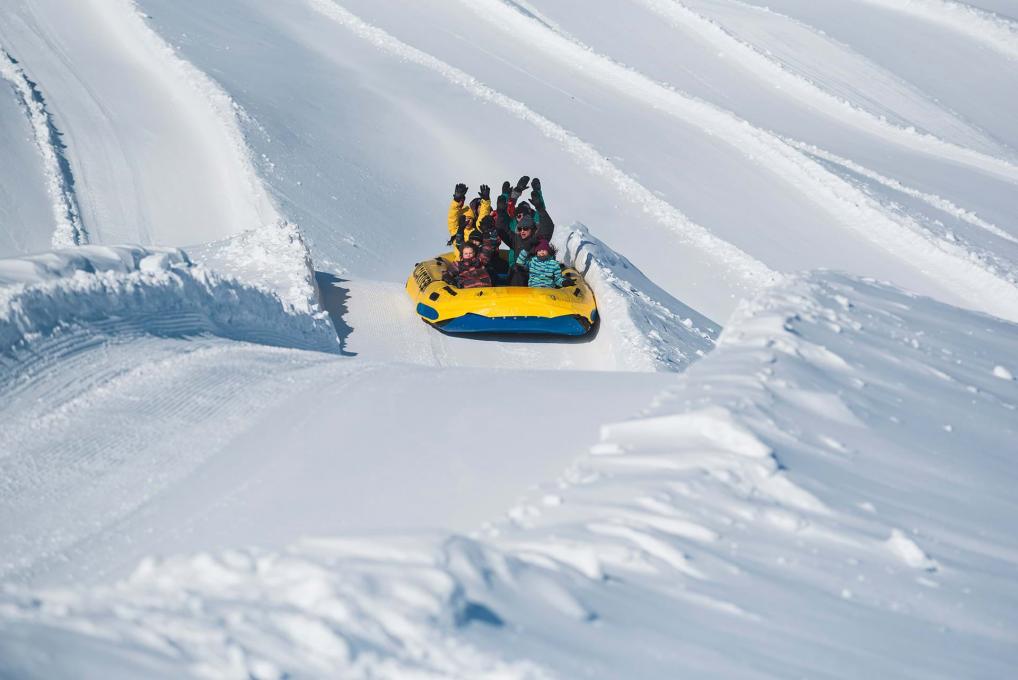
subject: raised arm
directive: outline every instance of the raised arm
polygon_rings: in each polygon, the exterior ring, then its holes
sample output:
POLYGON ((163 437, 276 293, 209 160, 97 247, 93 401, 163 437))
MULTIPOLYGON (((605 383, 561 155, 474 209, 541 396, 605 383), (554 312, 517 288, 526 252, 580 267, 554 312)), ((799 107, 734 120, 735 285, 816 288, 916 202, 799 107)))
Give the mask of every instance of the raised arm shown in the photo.
POLYGON ((448 209, 447 224, 450 236, 454 236, 459 228, 459 217, 461 214, 467 190, 466 184, 460 183, 455 186, 453 197, 448 209))
POLYGON ((538 236, 550 241, 554 231, 555 225, 553 220, 547 211, 539 178, 535 177, 532 182, 531 202, 533 203, 539 215, 538 224, 538 236))

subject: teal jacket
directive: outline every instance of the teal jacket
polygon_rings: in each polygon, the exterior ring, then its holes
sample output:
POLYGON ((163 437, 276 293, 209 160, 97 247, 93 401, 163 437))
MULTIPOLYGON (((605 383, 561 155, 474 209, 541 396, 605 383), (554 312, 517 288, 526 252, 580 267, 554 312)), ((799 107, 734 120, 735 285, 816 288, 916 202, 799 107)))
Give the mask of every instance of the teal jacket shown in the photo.
POLYGON ((565 280, 563 276, 560 264, 551 256, 544 259, 528 255, 527 250, 522 250, 517 259, 517 264, 528 268, 529 273, 528 286, 533 287, 557 288, 562 286, 565 280))

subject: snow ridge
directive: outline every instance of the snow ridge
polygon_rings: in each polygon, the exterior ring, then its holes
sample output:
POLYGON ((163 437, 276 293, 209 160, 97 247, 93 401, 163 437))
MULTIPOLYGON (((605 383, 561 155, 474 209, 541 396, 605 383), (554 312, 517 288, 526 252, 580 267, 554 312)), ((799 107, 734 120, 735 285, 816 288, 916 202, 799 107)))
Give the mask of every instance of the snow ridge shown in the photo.
POLYGON ((994 13, 974 7, 968 4, 951 0, 857 0, 864 3, 905 14, 948 28, 995 50, 1013 60, 1018 60, 1018 25, 994 13))
POLYGON ((149 335, 179 337, 210 334, 241 341, 323 351, 337 351, 335 332, 326 319, 295 311, 292 305, 284 304, 274 292, 230 278, 225 278, 193 263, 184 251, 174 248, 146 248, 139 246, 83 246, 34 256, 0 260, 0 362, 13 371, 21 372, 46 353, 68 353, 98 337, 122 335, 149 335))
POLYGON ((0 46, 0 76, 11 84, 29 119, 35 143, 40 155, 47 182, 47 191, 50 197, 55 226, 51 241, 54 248, 82 245, 88 242, 88 235, 82 223, 74 189, 74 178, 69 162, 64 153, 64 145, 59 132, 46 106, 44 98, 36 83, 29 79, 21 65, 4 49, 0 46))
POLYGON ((521 119, 532 124, 545 136, 558 143, 584 167, 593 174, 605 177, 615 184, 621 194, 675 233, 685 243, 698 248, 723 267, 722 276, 730 277, 748 292, 755 291, 775 280, 778 275, 754 258, 730 243, 719 238, 702 226, 693 222, 680 211, 660 198, 612 163, 596 149, 569 131, 530 109, 523 103, 507 96, 484 84, 469 74, 401 41, 379 28, 368 24, 331 0, 307 0, 314 9, 351 31, 359 37, 400 58, 428 69, 479 98, 501 107, 521 119))
POLYGON ((859 175, 873 180, 886 187, 921 200, 932 206, 961 220, 986 231, 1000 238, 1018 244, 1018 239, 996 225, 981 218, 973 212, 956 205, 951 201, 935 194, 928 193, 909 187, 894 179, 883 175, 817 146, 786 138, 785 141, 807 154, 846 168, 859 175))
POLYGON ((794 94, 803 101, 838 120, 849 123, 893 143, 924 153, 932 153, 946 158, 961 159, 975 153, 990 158, 994 157, 958 145, 912 127, 901 127, 825 90, 810 80, 785 68, 781 63, 771 58, 752 45, 739 39, 715 21, 697 13, 676 0, 639 0, 642 4, 676 28, 688 27, 720 51, 733 56, 743 68, 772 85, 794 94))
MULTIPOLYGON (((609 345, 601 349, 605 352, 620 359, 620 368, 628 370, 681 370, 711 350, 721 328, 709 319, 672 297, 652 283, 633 264, 592 235, 584 224, 576 223, 567 231, 556 233, 556 240, 561 246, 560 259, 581 273, 596 295, 602 325, 611 325, 609 345)), ((606 328, 600 328, 599 337, 606 332, 606 328)))

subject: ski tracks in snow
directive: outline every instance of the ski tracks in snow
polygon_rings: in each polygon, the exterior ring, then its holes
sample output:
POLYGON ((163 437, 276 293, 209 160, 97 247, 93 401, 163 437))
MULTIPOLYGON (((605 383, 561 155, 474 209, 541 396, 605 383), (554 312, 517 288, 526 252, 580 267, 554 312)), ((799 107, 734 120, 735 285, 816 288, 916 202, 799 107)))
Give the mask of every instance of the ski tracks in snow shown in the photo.
POLYGON ((1018 62, 1018 25, 994 13, 974 7, 966 3, 949 0, 855 0, 862 3, 911 16, 949 29, 1004 55, 1014 62, 1018 62))
MULTIPOLYGON (((762 81, 789 94, 811 108, 891 143, 918 152, 952 160, 985 169, 996 168, 995 172, 1004 171, 1008 177, 1015 178, 1013 165, 1004 159, 950 142, 927 132, 919 131, 912 127, 902 127, 829 92, 813 81, 788 69, 753 45, 738 38, 716 21, 700 14, 676 0, 635 0, 676 28, 690 30, 728 57, 732 58, 745 70, 762 81)), ((985 137, 979 131, 968 129, 970 136, 985 137)))
POLYGON ((41 158, 55 225, 51 243, 56 248, 88 243, 88 235, 82 223, 74 189, 74 180, 69 161, 65 155, 60 133, 46 107, 45 100, 37 84, 28 77, 20 63, 0 46, 0 77, 11 84, 29 120, 35 144, 41 158))

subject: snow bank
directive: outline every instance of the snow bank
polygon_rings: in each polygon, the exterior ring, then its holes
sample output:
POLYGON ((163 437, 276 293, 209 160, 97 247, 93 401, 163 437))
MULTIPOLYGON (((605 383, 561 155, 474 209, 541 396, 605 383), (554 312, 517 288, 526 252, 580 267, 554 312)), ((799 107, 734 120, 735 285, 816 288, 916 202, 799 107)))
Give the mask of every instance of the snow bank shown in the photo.
POLYGON ((64 341, 67 335, 132 333, 177 336, 212 334, 239 340, 328 351, 335 350, 335 333, 322 315, 308 314, 308 297, 286 303, 270 290, 219 275, 192 263, 184 251, 173 248, 147 248, 139 246, 85 246, 32 256, 0 260, 0 357, 10 358, 45 341, 64 341))
POLYGON ((61 662, 56 646, 95 669, 145 666, 150 674, 272 678, 312 675, 355 677, 579 677, 771 676, 896 677, 905 666, 913 676, 1005 677, 1018 661, 1016 631, 1018 550, 1013 443, 1018 432, 1018 385, 993 373, 1018 347, 1018 325, 911 295, 882 283, 819 272, 775 287, 741 306, 710 355, 695 364, 638 419, 604 426, 601 441, 558 479, 537 488, 474 538, 433 536, 307 540, 280 552, 249 550, 148 560, 125 582, 100 588, 30 591, 7 586, 0 598, 0 672, 19 676, 51 675, 61 662))
POLYGON ((70 165, 63 152, 64 144, 36 84, 28 78, 20 64, 0 47, 0 77, 11 83, 19 101, 27 114, 33 133, 35 144, 41 159, 55 224, 52 240, 53 247, 64 247, 88 243, 87 234, 82 223, 74 189, 70 165))
POLYGON ((561 260, 581 273, 595 293, 602 327, 599 331, 610 338, 603 351, 620 358, 620 365, 627 370, 681 370, 711 350, 720 330, 717 324, 674 298, 645 277, 633 264, 592 235, 585 225, 577 223, 564 233, 561 229, 556 238, 561 260))
POLYGON ((310 253, 298 227, 284 219, 273 224, 243 232, 232 238, 188 248, 193 259, 215 271, 276 292, 282 301, 295 312, 313 314, 320 313, 319 294, 310 253))

